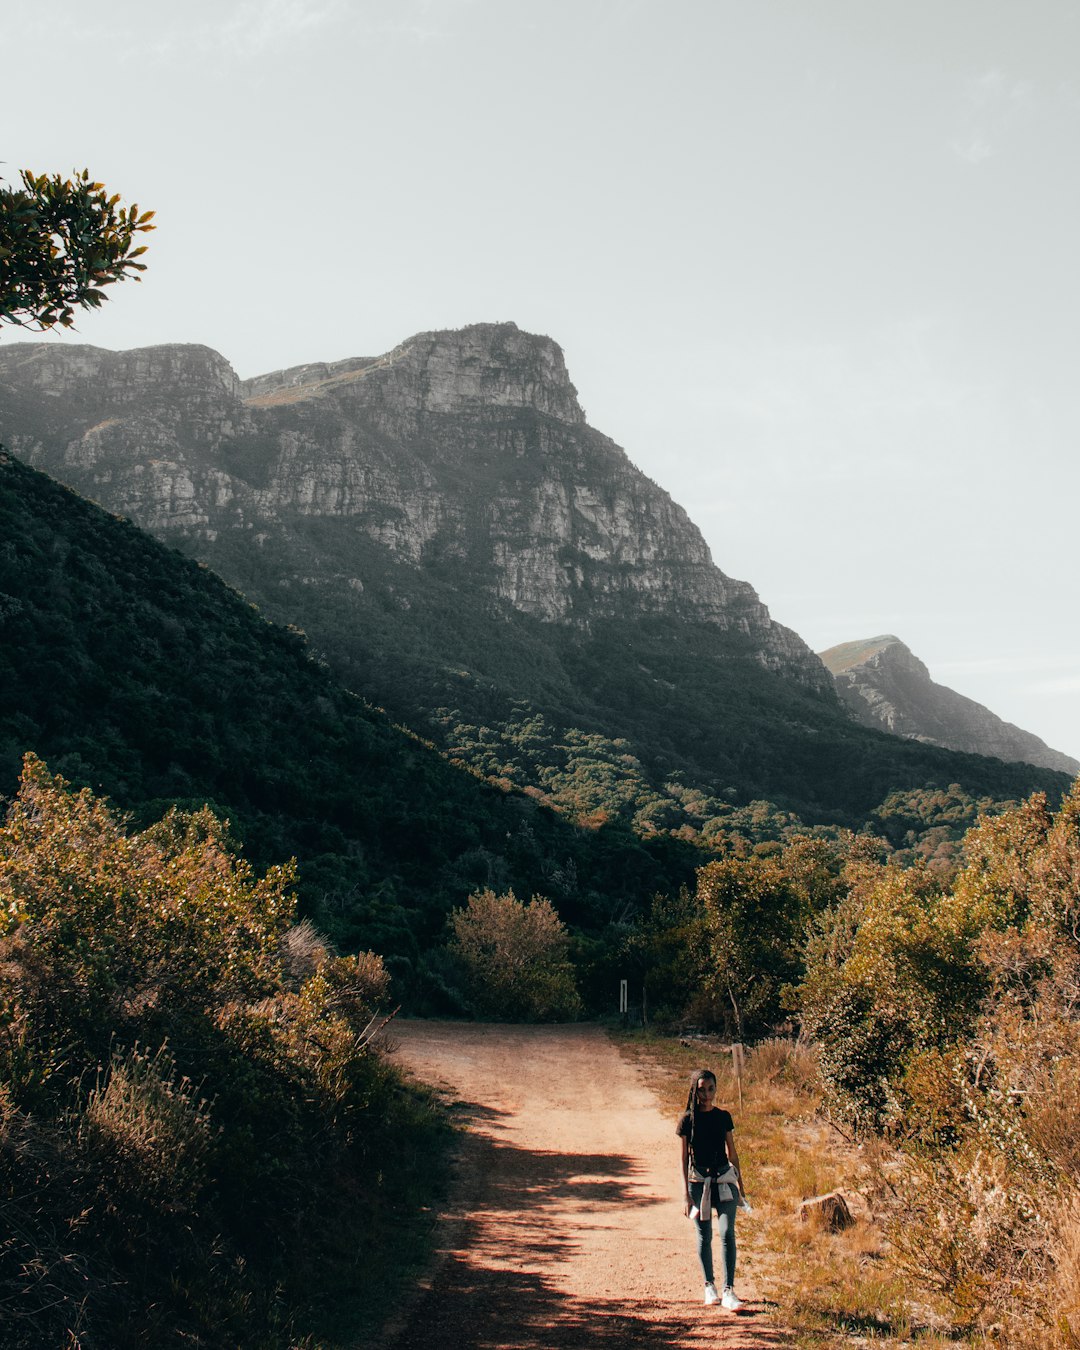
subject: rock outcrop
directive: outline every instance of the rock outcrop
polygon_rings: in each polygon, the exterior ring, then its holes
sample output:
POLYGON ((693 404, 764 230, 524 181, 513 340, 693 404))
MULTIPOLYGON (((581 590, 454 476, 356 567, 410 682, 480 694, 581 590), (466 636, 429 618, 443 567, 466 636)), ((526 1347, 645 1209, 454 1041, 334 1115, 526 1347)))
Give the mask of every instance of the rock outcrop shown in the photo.
POLYGON ((224 358, 202 346, 167 346, 117 353, 86 347, 20 344, 0 349, 0 437, 18 456, 168 541, 182 537, 190 551, 231 531, 270 539, 301 518, 347 523, 359 544, 340 586, 363 590, 370 545, 412 568, 455 564, 498 603, 545 622, 587 627, 596 619, 664 615, 702 621, 732 632, 766 668, 826 693, 829 677, 798 635, 773 622, 750 585, 723 575, 687 514, 633 465, 616 444, 588 426, 557 344, 508 324, 479 324, 461 330, 420 334, 381 357, 308 365, 240 382, 224 358))
POLYGON ((1004 761, 1027 763, 1076 775, 1080 770, 1078 761, 1047 746, 1040 738, 1005 721, 975 701, 933 681, 926 666, 896 636, 886 635, 837 645, 819 655, 833 676, 839 695, 859 723, 940 747, 995 757, 1004 761))

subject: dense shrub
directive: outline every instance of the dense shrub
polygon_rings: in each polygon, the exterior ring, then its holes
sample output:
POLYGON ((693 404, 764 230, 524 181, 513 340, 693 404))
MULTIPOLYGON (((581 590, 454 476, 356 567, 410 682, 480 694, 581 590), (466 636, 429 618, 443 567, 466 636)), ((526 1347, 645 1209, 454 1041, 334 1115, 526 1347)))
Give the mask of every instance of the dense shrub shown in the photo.
POLYGON ((656 894, 649 909, 623 938, 617 969, 629 981, 632 1003, 638 987, 643 988, 651 1020, 662 1025, 713 1025, 716 1021, 716 992, 708 980, 709 965, 707 915, 697 892, 683 887, 674 897, 656 894))
POLYGON ((432 1132, 365 1038, 388 981, 378 956, 338 957, 309 925, 295 925, 289 866, 257 876, 230 845, 227 828, 208 811, 171 812, 150 828, 132 833, 104 801, 73 790, 28 756, 21 788, 0 831, 0 1341, 10 1347, 53 1345, 118 1350, 143 1345, 286 1346, 342 1293, 362 1300, 365 1282, 382 1278, 370 1252, 379 1220, 407 1202, 431 1156, 432 1132))
POLYGON ((848 868, 846 893, 815 920, 806 949, 806 970, 799 993, 803 1031, 821 1045, 821 1072, 827 1101, 836 1114, 863 1129, 903 1128, 911 1105, 901 1088, 915 1056, 950 1045, 968 1028, 986 983, 972 945, 977 923, 963 904, 942 893, 933 874, 921 866, 906 868, 858 857, 848 868))
POLYGON ((832 1110, 863 1130, 886 1130, 905 1150, 892 1227, 893 1246, 914 1282, 934 1287, 952 1302, 959 1317, 995 1333, 1005 1345, 1063 1350, 1080 1343, 1080 1151, 1076 1130, 1080 1098, 1080 781, 1056 813, 1040 794, 996 817, 981 819, 964 840, 963 865, 947 888, 931 871, 859 859, 849 869, 849 889, 817 922, 807 952, 807 972, 801 988, 804 1027, 820 1041, 822 1079, 832 1110))
POLYGON ((512 891, 500 896, 488 889, 471 896, 466 906, 451 913, 452 938, 447 946, 464 970, 467 996, 473 1010, 481 1015, 516 1020, 561 1020, 575 1017, 582 1009, 568 955, 569 939, 565 928, 548 899, 536 895, 527 904, 517 900, 512 891))
POLYGON ((727 1031, 739 1042, 745 1039, 748 1029, 770 1024, 779 1014, 779 992, 798 972, 798 950, 802 924, 799 906, 783 867, 776 859, 752 856, 745 858, 728 858, 708 864, 698 872, 698 896, 707 915, 709 939, 708 984, 717 994, 717 1005, 727 1031))

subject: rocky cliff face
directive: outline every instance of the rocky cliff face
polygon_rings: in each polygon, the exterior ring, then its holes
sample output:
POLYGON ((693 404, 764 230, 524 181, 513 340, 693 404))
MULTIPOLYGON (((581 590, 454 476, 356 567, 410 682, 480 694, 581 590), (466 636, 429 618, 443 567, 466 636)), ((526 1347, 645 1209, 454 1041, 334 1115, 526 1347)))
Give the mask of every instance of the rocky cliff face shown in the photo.
POLYGON ((894 734, 951 749, 991 756, 1009 762, 1023 762, 1076 775, 1080 770, 1079 762, 1047 746, 1040 738, 1004 721, 979 703, 933 681, 926 666, 896 636, 886 635, 838 645, 820 654, 821 660, 833 675, 841 699, 859 722, 894 734))
POLYGON ((17 455, 167 540, 183 537, 193 551, 229 532, 264 540, 280 535, 299 519, 331 521, 354 532, 358 553, 339 584, 362 592, 371 544, 394 561, 417 568, 454 564, 498 602, 545 622, 588 627, 595 619, 663 615, 703 621, 738 635, 764 666, 814 689, 828 690, 830 677, 798 636, 772 621, 750 585, 724 576, 686 513, 630 463, 619 447, 587 425, 557 344, 499 323, 418 335, 381 357, 297 367, 240 383, 224 358, 202 346, 164 346, 117 354, 89 347, 16 345, 0 349, 0 437, 17 455))

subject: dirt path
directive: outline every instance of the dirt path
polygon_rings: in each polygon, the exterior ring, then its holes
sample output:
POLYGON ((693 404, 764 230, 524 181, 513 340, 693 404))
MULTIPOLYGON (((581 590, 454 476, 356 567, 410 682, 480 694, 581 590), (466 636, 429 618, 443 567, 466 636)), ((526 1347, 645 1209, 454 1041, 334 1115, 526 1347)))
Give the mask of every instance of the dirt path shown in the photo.
POLYGON ((739 1315, 701 1306, 701 1280, 690 1226, 676 1201, 679 1162, 673 1120, 666 1119, 640 1076, 598 1028, 573 1026, 548 1028, 405 1022, 394 1024, 395 1059, 456 1102, 471 1126, 448 1211, 440 1220, 439 1258, 430 1283, 403 1314, 386 1350, 537 1350, 541 1347, 721 1347, 725 1350, 771 1350, 786 1344, 742 1273, 736 1284, 747 1308, 739 1315))

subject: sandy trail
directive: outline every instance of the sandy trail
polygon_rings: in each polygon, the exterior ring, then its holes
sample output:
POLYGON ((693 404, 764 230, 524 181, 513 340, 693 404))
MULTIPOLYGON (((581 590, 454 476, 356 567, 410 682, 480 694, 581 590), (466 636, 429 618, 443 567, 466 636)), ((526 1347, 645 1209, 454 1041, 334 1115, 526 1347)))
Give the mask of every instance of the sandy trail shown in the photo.
POLYGON ((723 1347, 727 1350, 768 1350, 788 1344, 741 1273, 736 1285, 747 1308, 737 1315, 701 1305, 701 1281, 691 1228, 677 1203, 678 1150, 673 1121, 664 1117, 636 1067, 624 1060, 601 1030, 590 1026, 521 1027, 420 1022, 396 1022, 392 1029, 396 1060, 454 1101, 471 1125, 447 1212, 440 1218, 439 1258, 431 1281, 408 1308, 389 1340, 388 1350, 537 1350, 541 1347, 723 1347))

